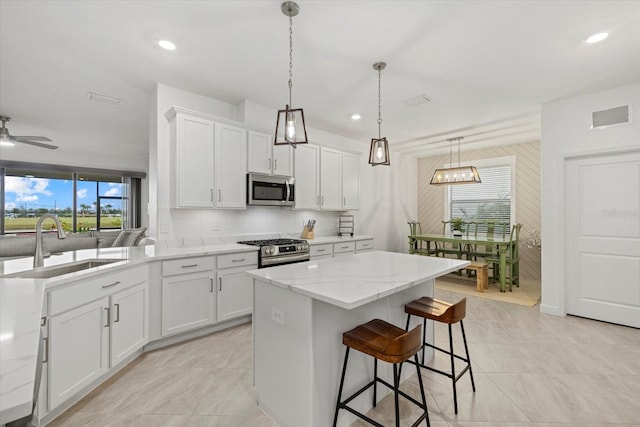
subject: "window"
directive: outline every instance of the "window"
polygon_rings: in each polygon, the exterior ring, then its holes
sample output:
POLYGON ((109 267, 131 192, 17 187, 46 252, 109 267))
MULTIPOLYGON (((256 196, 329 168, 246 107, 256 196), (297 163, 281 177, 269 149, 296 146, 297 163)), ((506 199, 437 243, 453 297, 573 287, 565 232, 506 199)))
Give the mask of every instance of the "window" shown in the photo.
MULTIPOLYGON (((114 171, 12 162, 0 162, 0 234, 14 234, 34 232, 37 221, 44 214, 49 213, 57 215, 66 231, 83 232, 94 230, 132 228, 140 225, 140 184, 143 173, 114 171)), ((53 223, 47 223, 44 227, 54 227, 53 223)))
MULTIPOLYGON (((466 221, 473 221, 480 222, 491 221, 508 223, 509 225, 515 223, 515 156, 487 159, 473 162, 477 168, 482 182, 478 184, 458 185, 449 185, 445 194, 445 221, 454 218, 462 218, 466 221)), ((478 228, 479 233, 486 232, 486 229, 478 228)))

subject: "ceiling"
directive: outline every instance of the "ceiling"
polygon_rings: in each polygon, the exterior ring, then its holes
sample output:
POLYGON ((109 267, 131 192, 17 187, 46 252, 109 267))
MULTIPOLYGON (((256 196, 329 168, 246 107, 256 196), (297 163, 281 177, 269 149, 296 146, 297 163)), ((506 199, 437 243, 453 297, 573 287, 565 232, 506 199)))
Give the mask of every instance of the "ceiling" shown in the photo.
MULTIPOLYGON (((299 0, 300 14, 293 19, 294 54, 293 105, 304 108, 307 125, 363 141, 364 147, 377 133, 377 75, 372 63, 385 60, 387 67, 382 73, 382 132, 395 150, 420 157, 448 152, 447 138, 463 136, 462 151, 488 146, 533 141, 540 139, 540 105, 552 101, 640 81, 640 1, 323 1, 299 0), (583 41, 590 35, 604 31, 611 33, 607 40, 590 46, 583 41), (431 101, 411 108, 402 102, 425 94, 431 101), (361 113, 361 121, 350 120, 351 113, 361 113)), ((246 99, 278 110, 287 102, 288 58, 288 20, 280 10, 280 1, 27 1, 0 0, 0 114, 13 117, 8 126, 13 135, 45 135, 54 140, 60 151, 95 154, 116 150, 122 157, 147 158, 150 97, 157 82, 235 104, 246 99), (87 101, 87 91, 122 99, 121 106, 87 101), (179 48, 172 52, 162 50, 154 43, 160 38, 170 38, 179 48)), ((19 149, 42 156, 46 150, 25 145, 19 149)))

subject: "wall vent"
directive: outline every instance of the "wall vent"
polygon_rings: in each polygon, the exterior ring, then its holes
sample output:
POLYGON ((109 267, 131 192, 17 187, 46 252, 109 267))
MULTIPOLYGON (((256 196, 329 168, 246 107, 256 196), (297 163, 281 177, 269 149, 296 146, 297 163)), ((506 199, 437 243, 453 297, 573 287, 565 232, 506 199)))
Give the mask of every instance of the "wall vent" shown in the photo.
POLYGON ((604 128, 610 126, 628 123, 630 122, 630 113, 629 104, 624 106, 616 107, 610 109, 592 112, 592 129, 604 128))

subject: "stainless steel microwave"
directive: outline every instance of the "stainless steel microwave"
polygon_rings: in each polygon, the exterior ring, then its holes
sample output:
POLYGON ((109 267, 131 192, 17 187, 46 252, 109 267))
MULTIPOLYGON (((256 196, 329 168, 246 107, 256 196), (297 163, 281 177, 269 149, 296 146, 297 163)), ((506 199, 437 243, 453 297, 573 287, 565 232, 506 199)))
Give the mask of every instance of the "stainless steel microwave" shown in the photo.
POLYGON ((295 199, 295 187, 293 183, 294 178, 289 178, 258 174, 247 174, 247 205, 270 206, 293 206, 295 199))

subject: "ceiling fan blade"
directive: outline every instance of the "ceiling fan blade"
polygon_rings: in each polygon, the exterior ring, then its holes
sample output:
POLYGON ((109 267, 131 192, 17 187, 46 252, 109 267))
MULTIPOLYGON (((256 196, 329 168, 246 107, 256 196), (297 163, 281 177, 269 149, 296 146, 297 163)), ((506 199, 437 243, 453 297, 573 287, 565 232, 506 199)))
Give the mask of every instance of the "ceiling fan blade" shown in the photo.
POLYGON ((38 136, 13 136, 14 138, 22 140, 41 141, 46 141, 51 142, 52 140, 46 137, 38 136))
POLYGON ((14 141, 17 142, 31 145, 49 149, 56 149, 59 147, 54 145, 38 142, 22 139, 15 138, 14 141))

